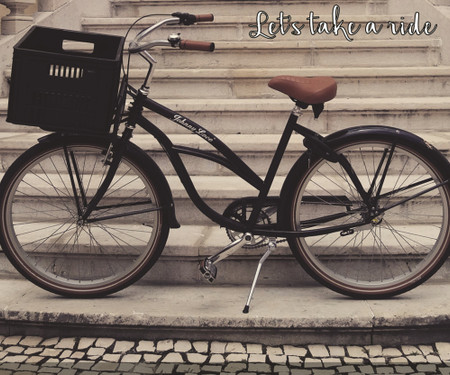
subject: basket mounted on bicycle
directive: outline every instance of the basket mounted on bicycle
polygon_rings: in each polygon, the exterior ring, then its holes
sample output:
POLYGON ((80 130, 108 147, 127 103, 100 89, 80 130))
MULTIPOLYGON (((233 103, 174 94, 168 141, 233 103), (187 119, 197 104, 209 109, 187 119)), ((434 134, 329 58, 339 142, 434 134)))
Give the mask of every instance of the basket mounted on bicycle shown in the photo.
POLYGON ((13 61, 7 121, 13 123, 40 127, 44 130, 77 133, 108 133, 113 116, 120 77, 124 42, 125 38, 120 36, 89 33, 34 26, 14 47, 13 61))

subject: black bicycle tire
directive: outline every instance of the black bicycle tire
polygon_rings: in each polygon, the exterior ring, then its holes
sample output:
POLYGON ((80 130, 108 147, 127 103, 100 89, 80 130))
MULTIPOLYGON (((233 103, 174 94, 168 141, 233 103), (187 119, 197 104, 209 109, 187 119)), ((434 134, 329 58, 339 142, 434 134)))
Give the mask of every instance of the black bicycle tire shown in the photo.
MULTIPOLYGON (((27 279, 42 288, 53 293, 68 297, 85 298, 102 297, 119 291, 136 282, 150 270, 159 258, 167 240, 169 232, 169 213, 167 209, 161 210, 161 223, 151 256, 147 258, 138 267, 121 279, 109 285, 100 287, 79 289, 58 285, 46 280, 21 261, 12 247, 6 227, 5 212, 10 194, 9 191, 18 175, 29 165, 41 155, 48 153, 64 145, 95 146, 106 150, 111 141, 106 138, 71 136, 50 138, 35 145, 22 154, 8 169, 0 185, 0 244, 5 254, 14 267, 27 279)), ((144 152, 130 143, 124 153, 124 158, 131 162, 153 186, 156 194, 161 199, 162 205, 166 205, 171 198, 164 184, 165 178, 159 178, 162 174, 158 166, 144 152)))
MULTIPOLYGON (((437 272, 449 256, 450 250, 450 232, 448 228, 443 243, 435 258, 426 271, 397 287, 374 292, 363 288, 359 290, 342 286, 331 278, 318 271, 300 246, 297 239, 292 237, 288 239, 291 250, 296 259, 308 274, 321 284, 339 293, 356 298, 364 298, 368 299, 385 298, 405 293, 423 283, 437 272)), ((448 161, 443 155, 430 145, 419 138, 412 135, 406 141, 401 135, 397 136, 393 133, 381 134, 366 132, 362 134, 355 133, 329 142, 334 150, 339 149, 358 142, 391 141, 396 137, 397 143, 412 151, 432 167, 443 181, 448 178, 450 174, 448 161)), ((286 189, 284 191, 286 198, 283 202, 280 215, 287 227, 292 230, 297 230, 294 223, 296 192, 301 190, 299 186, 311 170, 323 159, 313 153, 310 159, 302 158, 293 166, 285 182, 286 189)), ((450 202, 450 189, 448 184, 443 186, 447 201, 450 202)))

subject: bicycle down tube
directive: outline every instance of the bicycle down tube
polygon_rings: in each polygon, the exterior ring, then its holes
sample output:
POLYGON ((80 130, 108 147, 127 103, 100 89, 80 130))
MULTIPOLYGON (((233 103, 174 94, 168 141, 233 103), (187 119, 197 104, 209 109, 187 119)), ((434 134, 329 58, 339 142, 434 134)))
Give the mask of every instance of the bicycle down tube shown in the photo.
MULTIPOLYGON (((267 198, 267 194, 272 184, 274 178, 269 176, 264 181, 240 158, 221 141, 214 135, 193 121, 177 113, 148 98, 144 97, 143 106, 189 130, 211 144, 211 145, 224 156, 217 155, 210 152, 177 145, 173 145, 170 139, 158 128, 141 114, 136 120, 137 123, 156 138, 168 156, 189 196, 198 209, 208 217, 215 222, 230 229, 242 232, 247 232, 250 228, 235 221, 225 217, 214 210, 200 197, 184 164, 180 157, 180 154, 186 154, 206 159, 220 164, 226 167, 251 185, 261 193, 259 197, 262 203, 267 198)), ((287 141, 284 146, 280 145, 272 163, 273 167, 272 169, 277 170, 287 145, 287 141)), ((267 229, 262 231, 257 229, 252 225, 251 230, 256 234, 266 233, 267 229)), ((140 100, 136 98, 138 106, 140 100)))

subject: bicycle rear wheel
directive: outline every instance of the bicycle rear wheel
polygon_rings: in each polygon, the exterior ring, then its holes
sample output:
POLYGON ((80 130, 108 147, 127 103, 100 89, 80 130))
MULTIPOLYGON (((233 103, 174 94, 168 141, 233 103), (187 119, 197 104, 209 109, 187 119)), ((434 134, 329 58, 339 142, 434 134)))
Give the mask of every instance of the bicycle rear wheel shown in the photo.
POLYGON ((106 295, 124 288, 142 277, 157 260, 165 244, 169 229, 162 198, 165 193, 154 177, 158 175, 154 165, 148 162, 135 147, 128 147, 111 184, 95 211, 90 216, 91 222, 81 222, 78 207, 84 208, 93 197, 105 176, 109 167, 104 162, 109 142, 105 140, 92 140, 80 137, 59 137, 54 140, 40 143, 25 152, 8 170, 1 184, 0 207, 1 216, 0 235, 2 248, 14 266, 28 279, 43 288, 58 294, 77 297, 90 297, 106 295))
POLYGON ((287 200, 292 203, 288 213, 290 229, 308 232, 341 225, 356 224, 349 229, 289 240, 290 246, 297 259, 314 278, 335 291, 355 297, 376 298, 391 296, 405 292, 422 283, 434 274, 446 259, 450 242, 449 214, 450 192, 448 184, 433 188, 444 182, 449 176, 448 162, 435 150, 413 135, 407 139, 392 134, 379 135, 368 132, 363 135, 347 136, 344 140, 335 142, 334 149, 347 158, 360 180, 366 192, 371 191, 373 198, 369 208, 363 201, 349 175, 340 164, 331 162, 319 157, 313 157, 308 166, 297 167, 290 177, 291 188, 287 200), (368 224, 360 226, 370 214, 371 210, 382 212, 368 224))

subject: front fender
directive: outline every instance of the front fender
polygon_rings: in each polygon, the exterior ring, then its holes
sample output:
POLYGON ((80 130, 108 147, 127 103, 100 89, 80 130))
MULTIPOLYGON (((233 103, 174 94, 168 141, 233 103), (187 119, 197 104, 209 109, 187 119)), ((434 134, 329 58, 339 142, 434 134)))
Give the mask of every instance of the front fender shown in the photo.
MULTIPOLYGON (((139 160, 141 160, 143 165, 147 166, 147 170, 152 171, 152 176, 157 182, 161 196, 163 200, 163 205, 168 208, 168 215, 169 225, 172 229, 181 227, 176 218, 175 207, 171 190, 166 178, 161 170, 154 160, 138 146, 131 142, 127 142, 127 148, 134 153, 139 155, 139 160)), ((38 139, 38 143, 53 142, 64 142, 64 139, 70 140, 71 139, 79 139, 83 140, 83 136, 77 135, 57 133, 52 133, 38 139)), ((103 136, 89 135, 90 140, 96 140, 99 142, 110 142, 119 137, 112 135, 103 136)))

